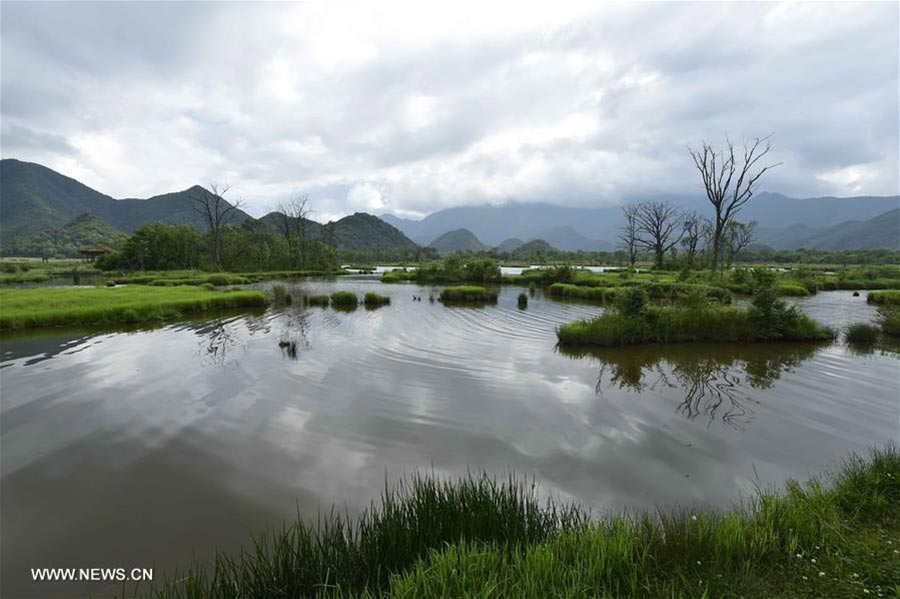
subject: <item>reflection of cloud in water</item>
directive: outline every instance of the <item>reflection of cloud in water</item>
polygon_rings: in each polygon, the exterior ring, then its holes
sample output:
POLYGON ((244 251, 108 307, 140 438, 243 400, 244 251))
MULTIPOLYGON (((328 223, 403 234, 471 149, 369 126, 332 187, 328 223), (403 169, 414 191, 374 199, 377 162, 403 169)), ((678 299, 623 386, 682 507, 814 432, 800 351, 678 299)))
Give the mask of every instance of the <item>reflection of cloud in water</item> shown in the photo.
POLYGON ((793 369, 814 355, 821 344, 770 344, 733 345, 717 344, 652 345, 623 348, 582 350, 561 350, 565 355, 593 357, 601 363, 595 391, 601 396, 605 388, 613 387, 638 393, 657 391, 661 388, 680 389, 684 396, 675 411, 691 419, 705 414, 709 425, 718 420, 733 428, 742 430, 756 418, 753 404, 759 403, 750 397, 748 389, 768 389, 779 379, 782 373, 793 369))

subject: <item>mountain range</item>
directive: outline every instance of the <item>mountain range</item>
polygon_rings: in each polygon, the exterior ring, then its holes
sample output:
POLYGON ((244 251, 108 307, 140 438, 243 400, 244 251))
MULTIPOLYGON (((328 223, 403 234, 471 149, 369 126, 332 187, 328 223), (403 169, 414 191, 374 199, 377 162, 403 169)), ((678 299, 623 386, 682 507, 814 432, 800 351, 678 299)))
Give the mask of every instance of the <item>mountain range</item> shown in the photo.
MULTIPOLYGON (((494 247, 512 240, 544 239, 559 249, 605 250, 614 249, 622 219, 619 206, 601 206, 588 208, 568 207, 544 203, 510 203, 501 205, 463 206, 437 211, 420 220, 404 219, 391 214, 382 214, 381 218, 398 228, 415 241, 425 244, 450 230, 467 229, 482 243, 494 247)), ((900 224, 894 214, 900 204, 900 196, 864 196, 847 198, 825 197, 798 199, 775 193, 763 192, 755 195, 740 214, 740 221, 756 220, 759 227, 759 242, 777 249, 792 249, 799 247, 833 250, 858 249, 873 247, 900 249, 900 224), (796 236, 798 226, 802 228, 803 236, 796 236), (803 240, 805 245, 797 246, 796 240, 803 240), (860 237, 860 231, 866 232, 866 238, 860 237)), ((633 199, 664 199, 682 208, 709 216, 710 210, 707 200, 699 196, 673 195, 664 197, 656 196, 633 199)))
MULTIPOLYGON (((538 238, 561 250, 614 250, 622 215, 619 206, 570 207, 544 203, 510 203, 502 205, 463 206, 437 211, 420 220, 404 219, 388 213, 378 217, 360 212, 343 218, 328 226, 310 220, 306 221, 311 238, 327 239, 341 250, 413 249, 431 244, 440 253, 476 250, 497 247, 508 252, 538 238)), ((191 198, 203 189, 198 186, 145 199, 116 199, 41 165, 12 159, 0 160, 0 239, 4 253, 42 246, 71 248, 80 243, 105 243, 151 222, 184 223, 203 228, 202 220, 192 207, 191 198)), ((777 249, 805 248, 831 250, 879 248, 900 249, 900 196, 836 198, 830 197, 799 199, 765 191, 756 195, 740 214, 741 221, 758 221, 757 243, 777 249)), ((634 199, 664 199, 683 208, 709 215, 708 202, 699 195, 673 195, 634 199)), ((235 225, 253 217, 237 209, 230 216, 235 225)), ((275 212, 259 219, 270 226, 276 225, 275 212)))

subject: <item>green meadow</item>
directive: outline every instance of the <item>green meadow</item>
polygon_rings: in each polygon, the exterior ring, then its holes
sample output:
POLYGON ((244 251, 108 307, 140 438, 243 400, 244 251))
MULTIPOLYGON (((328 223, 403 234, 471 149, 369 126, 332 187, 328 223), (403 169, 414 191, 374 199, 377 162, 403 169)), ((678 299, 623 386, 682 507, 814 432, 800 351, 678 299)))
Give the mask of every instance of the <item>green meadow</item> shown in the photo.
POLYGON ((0 330, 13 330, 39 327, 129 323, 175 318, 185 315, 214 310, 248 307, 261 307, 268 304, 266 293, 259 291, 219 291, 193 286, 161 287, 128 286, 124 287, 102 287, 11 289, 0 289, 0 330))

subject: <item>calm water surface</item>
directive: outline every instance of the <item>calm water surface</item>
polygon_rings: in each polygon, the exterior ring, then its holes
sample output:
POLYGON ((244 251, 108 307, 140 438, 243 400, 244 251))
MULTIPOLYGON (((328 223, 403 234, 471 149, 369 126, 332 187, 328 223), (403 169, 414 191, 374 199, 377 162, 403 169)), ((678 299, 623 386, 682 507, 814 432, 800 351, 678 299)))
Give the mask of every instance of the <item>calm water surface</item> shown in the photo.
MULTIPOLYGON (((503 288, 497 306, 458 309, 427 301, 432 288, 409 285, 382 285, 373 276, 293 284, 306 292, 374 291, 391 296, 392 304, 374 311, 288 308, 128 332, 59 332, 2 340, 0 436, 2 596, 72 596, 76 587, 30 583, 29 567, 154 567, 158 573, 209 555, 214 547, 234 550, 254 533, 302 514, 312 516, 336 503, 356 511, 378 495, 386 482, 418 469, 456 477, 471 469, 536 476, 546 492, 579 501, 599 512, 674 503, 727 506, 758 484, 775 484, 829 467, 849 453, 900 437, 900 364, 896 350, 854 351, 841 344, 695 345, 631 348, 569 355, 554 349, 556 325, 597 313, 599 308, 532 297, 526 310, 516 309, 517 287, 503 288), (297 342, 296 357, 279 347, 281 341, 297 342)), ((829 292, 796 302, 814 317, 836 326, 876 317, 873 309, 848 292, 829 292)), ((115 590, 100 585, 79 590, 109 597, 115 590)))

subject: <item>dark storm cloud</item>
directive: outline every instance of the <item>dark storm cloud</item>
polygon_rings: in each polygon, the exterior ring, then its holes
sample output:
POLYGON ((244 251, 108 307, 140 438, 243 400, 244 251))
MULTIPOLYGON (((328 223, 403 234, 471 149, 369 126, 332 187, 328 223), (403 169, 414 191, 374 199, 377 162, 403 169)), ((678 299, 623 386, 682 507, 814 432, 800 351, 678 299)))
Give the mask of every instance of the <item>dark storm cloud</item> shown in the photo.
POLYGON ((794 195, 898 193, 898 4, 582 4, 477 3, 473 5, 181 3, 2 3, 2 155, 40 162, 115 196, 150 195, 209 181, 230 181, 258 215, 293 193, 309 193, 322 218, 359 210, 421 213, 459 204, 512 200, 542 200, 579 205, 614 202, 637 193, 694 191, 697 187, 684 144, 775 133, 774 159, 785 163, 766 180, 765 187, 794 195))

